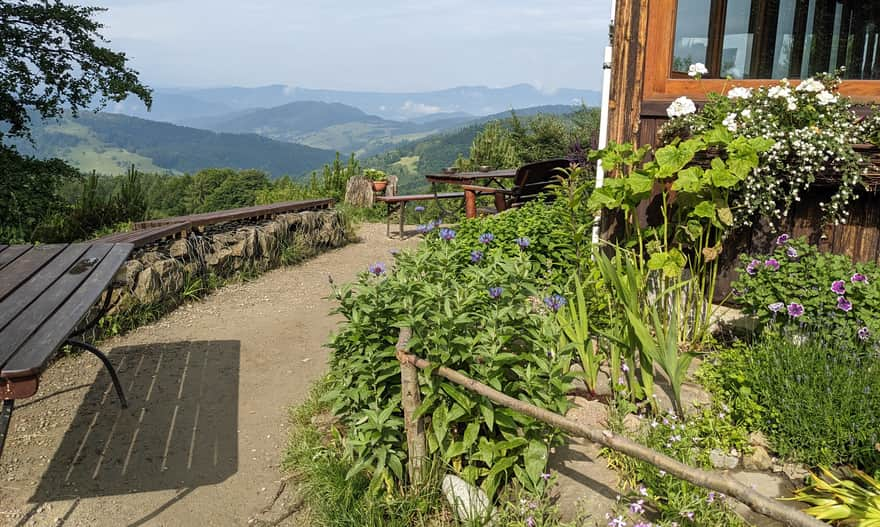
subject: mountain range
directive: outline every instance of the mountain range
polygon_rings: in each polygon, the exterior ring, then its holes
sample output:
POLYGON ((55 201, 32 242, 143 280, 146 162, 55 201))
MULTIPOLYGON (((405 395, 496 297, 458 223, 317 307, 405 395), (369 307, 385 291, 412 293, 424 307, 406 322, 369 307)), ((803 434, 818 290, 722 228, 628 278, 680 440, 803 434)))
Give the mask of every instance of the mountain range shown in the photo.
POLYGON ((247 109, 277 107, 293 102, 309 101, 346 104, 357 108, 368 114, 392 120, 414 120, 419 123, 432 116, 447 117, 482 116, 502 112, 509 109, 548 105, 580 105, 597 106, 601 95, 597 91, 565 88, 551 92, 541 91, 527 83, 501 88, 491 88, 483 86, 465 86, 426 92, 368 92, 315 89, 277 85, 249 88, 241 87, 191 88, 159 88, 155 90, 152 110, 148 112, 139 100, 131 98, 109 107, 107 111, 155 120, 179 123, 186 123, 199 118, 212 117, 247 109))

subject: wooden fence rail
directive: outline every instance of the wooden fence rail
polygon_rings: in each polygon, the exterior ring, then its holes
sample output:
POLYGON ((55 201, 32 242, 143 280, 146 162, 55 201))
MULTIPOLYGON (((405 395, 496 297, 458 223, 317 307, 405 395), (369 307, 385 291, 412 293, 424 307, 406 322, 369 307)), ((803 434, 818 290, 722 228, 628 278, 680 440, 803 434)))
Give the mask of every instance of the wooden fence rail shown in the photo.
POLYGON ((417 375, 414 368, 430 370, 432 374, 442 377, 486 398, 495 403, 517 411, 576 436, 584 438, 638 460, 646 462, 695 485, 731 496, 759 513, 793 527, 827 527, 827 524, 804 513, 765 496, 726 476, 686 465, 664 454, 657 452, 609 430, 591 429, 557 414, 511 397, 452 369, 434 365, 428 361, 408 353, 408 344, 411 334, 410 328, 401 328, 395 355, 401 364, 403 402, 409 451, 409 472, 417 484, 421 479, 421 469, 423 460, 426 455, 424 429, 421 419, 413 420, 412 416, 419 403, 417 375))

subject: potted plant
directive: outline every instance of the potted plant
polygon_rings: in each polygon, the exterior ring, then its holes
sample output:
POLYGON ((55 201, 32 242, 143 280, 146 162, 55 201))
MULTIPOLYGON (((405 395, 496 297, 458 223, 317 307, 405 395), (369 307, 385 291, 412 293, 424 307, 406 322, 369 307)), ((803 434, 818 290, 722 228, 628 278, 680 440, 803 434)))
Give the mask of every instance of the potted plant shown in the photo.
POLYGON ((387 185, 388 181, 387 174, 383 171, 376 169, 366 169, 364 172, 364 176, 372 181, 372 187, 374 192, 380 192, 384 191, 387 185))

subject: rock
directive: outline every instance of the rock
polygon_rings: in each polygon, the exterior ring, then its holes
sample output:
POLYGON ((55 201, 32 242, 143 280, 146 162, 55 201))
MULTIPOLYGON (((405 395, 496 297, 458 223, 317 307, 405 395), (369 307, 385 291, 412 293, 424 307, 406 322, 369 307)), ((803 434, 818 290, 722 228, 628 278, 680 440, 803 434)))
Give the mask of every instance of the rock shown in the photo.
POLYGON ((809 475, 809 471, 804 464, 797 463, 784 463, 781 471, 795 484, 800 485, 804 483, 805 478, 809 475))
POLYGON ((463 522, 481 522, 491 518, 493 512, 488 497, 483 490, 473 486, 455 475, 446 475, 442 481, 441 488, 458 519, 463 522))
POLYGON ((185 259, 190 257, 191 253, 191 246, 188 239, 183 239, 183 238, 174 241, 169 247, 168 251, 170 256, 174 258, 185 259))
POLYGON ((151 251, 143 254, 138 258, 143 264, 144 266, 148 266, 157 261, 161 260, 165 258, 160 252, 156 251, 151 251))
POLYGON ((152 267, 148 267, 139 273, 134 289, 132 293, 139 301, 146 304, 151 303, 161 298, 161 293, 159 284, 158 273, 152 267))
POLYGON ((641 427, 642 421, 637 415, 633 414, 627 414, 623 420, 623 424, 626 431, 630 433, 634 434, 639 431, 641 427))
POLYGON ((580 397, 573 397, 574 406, 567 411, 566 417, 578 423, 578 424, 592 428, 607 428, 606 420, 608 408, 601 402, 580 397))
POLYGON ((121 266, 114 279, 115 282, 120 283, 129 288, 131 288, 135 286, 137 282, 138 276, 145 266, 138 260, 128 260, 121 266))
POLYGON ((759 432, 753 432, 749 434, 749 445, 754 446, 762 447, 768 451, 769 451, 770 447, 769 442, 762 432, 758 431, 759 432))
POLYGON ((738 465, 740 460, 738 452, 734 449, 729 452, 725 452, 719 449, 713 449, 710 451, 709 458, 711 463, 715 469, 730 470, 735 469, 738 465))
POLYGON ((765 471, 771 469, 773 461, 767 450, 762 446, 754 445, 752 453, 744 456, 743 459, 743 466, 746 470, 761 471, 765 471))

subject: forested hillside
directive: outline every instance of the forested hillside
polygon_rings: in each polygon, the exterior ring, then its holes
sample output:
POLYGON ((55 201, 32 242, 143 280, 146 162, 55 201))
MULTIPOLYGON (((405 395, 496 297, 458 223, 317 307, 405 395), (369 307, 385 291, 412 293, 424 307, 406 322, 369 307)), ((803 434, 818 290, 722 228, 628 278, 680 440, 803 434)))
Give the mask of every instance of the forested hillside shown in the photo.
POLYGON ((261 170, 273 177, 288 175, 298 177, 332 160, 336 152, 275 140, 252 134, 218 133, 115 114, 85 112, 75 119, 69 118, 43 123, 34 118, 33 144, 21 139, 13 143, 22 153, 43 159, 57 157, 86 172, 95 171, 106 174, 122 173, 131 165, 142 171, 157 172, 192 173, 205 168, 218 167, 261 170))

